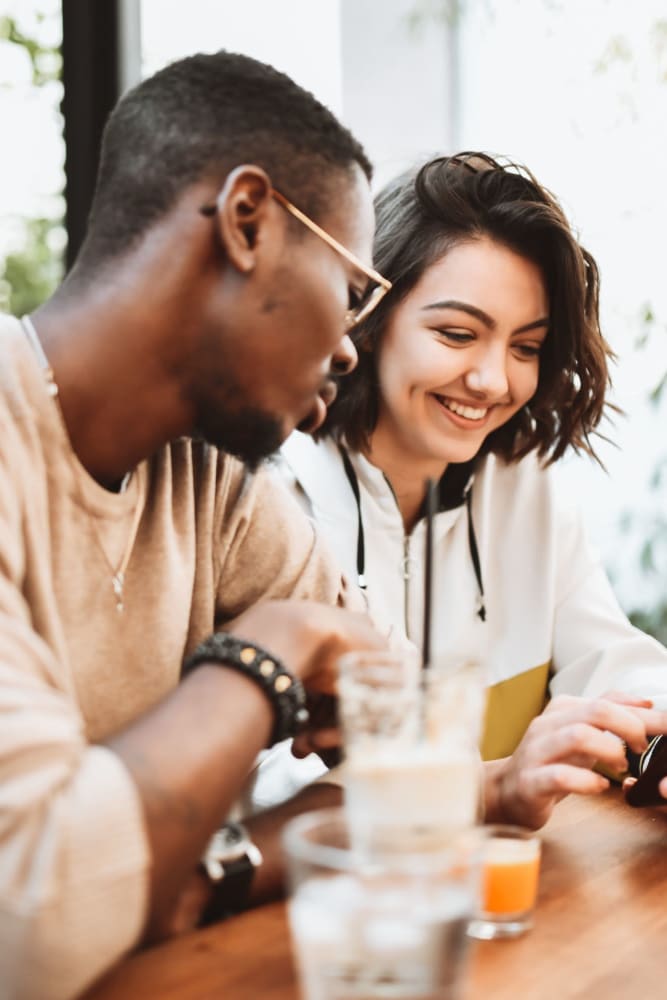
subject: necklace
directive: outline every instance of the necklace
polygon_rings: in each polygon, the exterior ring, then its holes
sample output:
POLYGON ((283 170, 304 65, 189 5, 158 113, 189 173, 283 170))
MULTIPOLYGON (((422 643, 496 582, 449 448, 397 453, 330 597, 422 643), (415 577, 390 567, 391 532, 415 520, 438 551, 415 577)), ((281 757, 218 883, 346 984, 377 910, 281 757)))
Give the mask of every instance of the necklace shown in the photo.
MULTIPOLYGON (((111 575, 111 583, 115 599, 117 613, 124 612, 124 592, 125 576, 133 548, 142 511, 141 501, 137 500, 130 529, 123 553, 117 567, 114 566, 106 551, 94 519, 89 512, 83 493, 79 469, 74 465, 75 480, 80 504, 86 512, 95 543, 111 575)), ((26 315, 21 318, 22 327, 33 349, 43 373, 48 394, 53 399, 61 426, 68 440, 69 436, 59 397, 59 389, 52 369, 30 317, 26 315)), ((131 477, 128 472, 121 484, 121 493, 125 489, 131 477)))

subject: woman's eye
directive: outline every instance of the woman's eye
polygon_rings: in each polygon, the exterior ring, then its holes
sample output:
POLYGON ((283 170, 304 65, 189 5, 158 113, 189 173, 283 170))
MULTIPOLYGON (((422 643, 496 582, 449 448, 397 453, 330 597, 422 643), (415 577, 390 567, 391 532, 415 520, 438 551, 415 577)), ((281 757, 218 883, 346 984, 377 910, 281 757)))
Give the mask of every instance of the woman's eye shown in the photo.
POLYGON ((444 338, 451 343, 458 344, 466 344, 474 339, 472 334, 466 331, 453 330, 447 329, 438 329, 438 333, 444 338))
POLYGON ((348 288, 348 311, 354 311, 359 309, 362 299, 362 294, 358 290, 351 286, 348 288))
POLYGON ((515 348, 520 355, 526 358, 532 358, 539 357, 541 350, 541 345, 527 344, 520 344, 515 346, 515 348))

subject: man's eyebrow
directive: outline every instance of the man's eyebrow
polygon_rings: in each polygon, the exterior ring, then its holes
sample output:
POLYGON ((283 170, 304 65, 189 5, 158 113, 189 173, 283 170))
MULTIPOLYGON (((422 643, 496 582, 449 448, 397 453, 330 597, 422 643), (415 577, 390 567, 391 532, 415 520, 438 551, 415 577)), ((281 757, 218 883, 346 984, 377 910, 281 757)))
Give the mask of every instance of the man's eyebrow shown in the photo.
MULTIPOLYGON (((441 300, 422 307, 422 311, 426 311, 444 309, 449 309, 466 313, 477 319, 485 325, 488 329, 493 330, 497 327, 496 321, 487 313, 483 310, 470 304, 457 300, 441 300)), ((549 317, 542 317, 538 319, 522 326, 513 331, 514 334, 519 334, 543 327, 548 327, 549 323, 549 317)))

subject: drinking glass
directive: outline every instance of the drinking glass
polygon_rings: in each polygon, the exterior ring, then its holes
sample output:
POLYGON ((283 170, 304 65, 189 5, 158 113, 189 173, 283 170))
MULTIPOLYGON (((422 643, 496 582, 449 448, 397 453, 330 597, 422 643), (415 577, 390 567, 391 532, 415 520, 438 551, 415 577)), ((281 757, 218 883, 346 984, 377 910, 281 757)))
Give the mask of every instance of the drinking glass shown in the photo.
POLYGON ((369 852, 389 846, 412 848, 443 842, 451 834, 474 824, 479 819, 481 794, 481 765, 478 742, 486 695, 481 672, 474 664, 437 663, 422 671, 417 652, 403 651, 368 651, 346 654, 339 662, 339 709, 343 733, 345 758, 343 774, 345 802, 356 847, 369 852))
POLYGON ((469 928, 470 935, 484 940, 489 939, 516 937, 532 927, 538 887, 541 847, 540 839, 536 833, 521 827, 508 825, 490 825, 482 829, 485 838, 482 850, 482 871, 480 893, 480 908, 469 928))
POLYGON ((283 835, 291 886, 288 912, 303 1000, 455 1000, 460 994, 467 950, 467 926, 477 904, 480 840, 475 829, 451 839, 446 847, 429 850, 377 852, 371 857, 354 849, 344 808, 306 813, 288 823, 283 835))

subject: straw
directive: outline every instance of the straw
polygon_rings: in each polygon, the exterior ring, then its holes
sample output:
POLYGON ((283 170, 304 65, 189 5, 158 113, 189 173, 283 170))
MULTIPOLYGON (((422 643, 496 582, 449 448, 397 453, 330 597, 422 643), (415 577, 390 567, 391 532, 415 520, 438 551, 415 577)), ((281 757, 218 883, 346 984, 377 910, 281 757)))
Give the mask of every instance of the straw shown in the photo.
POLYGON ((433 521, 436 509, 436 482, 429 478, 426 482, 426 526, 425 549, 424 609, 422 650, 423 668, 427 670, 431 661, 431 634, 432 600, 433 556, 433 521))

